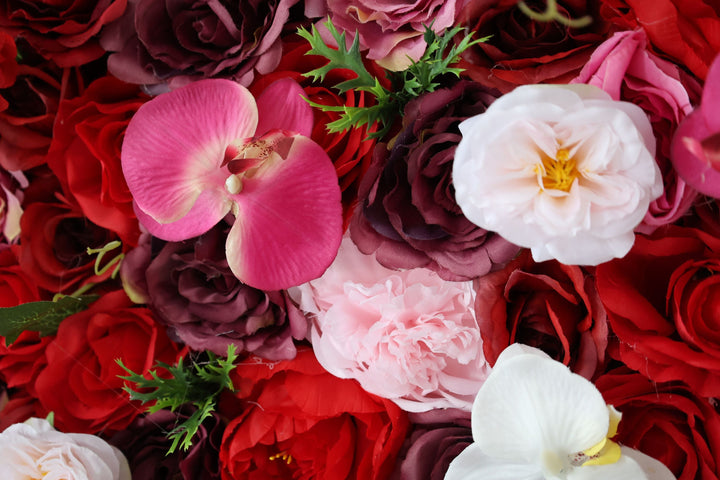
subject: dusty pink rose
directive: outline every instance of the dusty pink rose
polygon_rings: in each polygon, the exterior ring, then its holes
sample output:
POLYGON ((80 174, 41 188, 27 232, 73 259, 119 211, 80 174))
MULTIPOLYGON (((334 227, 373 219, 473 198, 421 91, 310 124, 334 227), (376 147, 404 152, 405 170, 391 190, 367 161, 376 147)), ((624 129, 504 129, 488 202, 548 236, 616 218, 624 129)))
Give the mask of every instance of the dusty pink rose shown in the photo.
POLYGON ((456 16, 462 4, 462 0, 418 0, 402 2, 395 2, 384 0, 328 0, 327 5, 332 22, 338 29, 345 30, 350 37, 357 30, 361 49, 367 49, 367 58, 374 60, 384 68, 391 70, 402 70, 410 64, 409 58, 417 61, 422 55, 426 46, 423 36, 426 27, 431 25, 434 32, 440 32, 455 24, 456 16))
POLYGON ((681 71, 677 66, 647 51, 647 36, 642 30, 618 32, 598 47, 579 75, 572 83, 585 83, 597 86, 609 93, 613 100, 621 100, 634 103, 644 110, 651 122, 657 145, 656 159, 663 176, 664 194, 650 203, 648 211, 637 231, 650 234, 658 226, 674 222, 685 214, 697 196, 697 192, 678 176, 669 161, 671 139, 680 122, 692 109, 688 93, 681 82, 681 71))
POLYGON ((23 198, 23 194, 22 189, 28 186, 28 182, 24 175, 20 171, 12 172, 8 172, 0 166, 0 250, 6 244, 15 242, 19 238, 20 232, 20 217, 22 213, 21 202, 23 198))
POLYGON ((374 256, 361 254, 346 235, 335 261, 322 277, 300 286, 290 293, 299 301, 301 309, 313 315, 311 334, 314 351, 321 365, 336 377, 357 379, 366 391, 390 399, 406 411, 420 412, 438 408, 457 408, 469 410, 476 394, 490 370, 483 356, 480 335, 473 308, 474 294, 471 282, 451 282, 443 280, 433 271, 422 268, 399 271, 389 270, 377 263, 374 256))
POLYGON ((55 430, 46 419, 30 418, 24 423, 12 425, 0 434, 0 477, 6 479, 33 479, 38 478, 78 480, 84 479, 131 480, 131 475, 127 461, 120 451, 95 435, 71 433, 67 434, 55 430))
POLYGON ((709 70, 702 95, 701 104, 680 125, 672 141, 672 162, 681 177, 689 184, 704 194, 720 199, 720 118, 717 114, 717 110, 720 106, 720 54, 714 60, 709 70))

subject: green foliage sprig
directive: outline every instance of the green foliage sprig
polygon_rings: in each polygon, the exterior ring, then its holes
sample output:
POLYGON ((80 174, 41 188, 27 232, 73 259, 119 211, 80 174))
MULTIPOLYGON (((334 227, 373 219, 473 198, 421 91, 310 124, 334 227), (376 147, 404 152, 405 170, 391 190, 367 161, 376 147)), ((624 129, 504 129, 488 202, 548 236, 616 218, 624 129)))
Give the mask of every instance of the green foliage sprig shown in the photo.
POLYGON ((335 88, 342 94, 351 89, 370 93, 375 99, 375 103, 369 107, 329 106, 307 100, 309 104, 326 112, 340 112, 340 118, 326 125, 330 133, 377 123, 383 127, 368 134, 368 138, 382 138, 387 134, 396 118, 402 114, 404 107, 408 102, 424 93, 434 91, 440 84, 440 78, 444 75, 451 74, 457 77, 463 69, 450 66, 459 62, 461 53, 473 45, 486 41, 489 37, 472 40, 472 32, 456 44, 451 40, 464 29, 457 27, 447 30, 441 35, 437 35, 430 27, 426 26, 424 36, 427 47, 422 57, 417 61, 412 61, 409 67, 399 72, 386 72, 393 88, 389 90, 382 86, 380 80, 368 72, 364 64, 359 48, 359 38, 356 34, 351 46, 347 48, 345 32, 339 33, 329 18, 325 25, 337 44, 337 49, 327 46, 315 26, 309 31, 301 27, 297 33, 309 42, 311 47, 307 54, 323 56, 328 59, 328 63, 305 74, 315 81, 323 81, 330 71, 336 69, 349 69, 356 73, 358 77, 336 84, 335 88))
POLYGON ((237 358, 236 347, 232 344, 228 346, 227 357, 223 359, 210 352, 206 352, 208 359, 201 363, 193 361, 187 365, 181 361, 174 367, 159 361, 149 372, 150 378, 134 372, 125 366, 120 359, 115 360, 129 375, 119 377, 135 384, 136 390, 126 385, 123 389, 129 393, 132 400, 138 400, 145 404, 152 404, 147 407, 147 412, 153 413, 163 409, 169 409, 173 412, 184 405, 191 404, 197 408, 192 415, 167 433, 167 437, 173 441, 167 453, 171 455, 179 446, 185 450, 189 449, 192 444, 192 439, 203 422, 215 409, 216 398, 224 389, 235 390, 229 375, 235 367, 234 363, 237 358), (169 378, 163 378, 158 375, 158 369, 169 373, 169 378))

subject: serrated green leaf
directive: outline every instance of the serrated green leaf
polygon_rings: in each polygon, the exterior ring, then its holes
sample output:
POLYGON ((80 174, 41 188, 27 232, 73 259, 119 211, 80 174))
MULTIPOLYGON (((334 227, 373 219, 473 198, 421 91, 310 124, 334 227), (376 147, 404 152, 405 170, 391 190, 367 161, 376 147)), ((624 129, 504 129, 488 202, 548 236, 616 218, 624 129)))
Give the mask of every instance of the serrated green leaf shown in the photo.
POLYGON ((61 322, 69 316, 84 310, 93 302, 98 299, 99 295, 86 295, 77 297, 68 296, 62 297, 56 301, 44 301, 30 302, 13 307, 0 308, 0 335, 4 336, 8 345, 14 342, 24 330, 38 332, 42 337, 56 333, 61 322))

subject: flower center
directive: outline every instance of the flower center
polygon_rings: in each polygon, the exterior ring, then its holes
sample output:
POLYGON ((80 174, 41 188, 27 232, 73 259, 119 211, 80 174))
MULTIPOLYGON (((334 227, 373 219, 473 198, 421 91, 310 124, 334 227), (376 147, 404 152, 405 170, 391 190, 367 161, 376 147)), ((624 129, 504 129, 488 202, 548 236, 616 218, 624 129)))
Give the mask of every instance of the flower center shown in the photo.
POLYGON ((239 140, 233 143, 226 148, 222 165, 227 167, 230 173, 225 182, 225 188, 231 194, 237 194, 242 191, 244 179, 251 178, 257 175, 265 169, 271 168, 276 162, 286 159, 294 138, 277 129, 261 137, 239 140))
POLYGON ((578 177, 578 172, 575 158, 570 156, 570 152, 565 147, 557 150, 555 158, 552 158, 546 155, 542 154, 542 169, 536 166, 536 170, 544 172, 541 178, 542 185, 544 189, 551 189, 569 192, 574 181, 578 177))

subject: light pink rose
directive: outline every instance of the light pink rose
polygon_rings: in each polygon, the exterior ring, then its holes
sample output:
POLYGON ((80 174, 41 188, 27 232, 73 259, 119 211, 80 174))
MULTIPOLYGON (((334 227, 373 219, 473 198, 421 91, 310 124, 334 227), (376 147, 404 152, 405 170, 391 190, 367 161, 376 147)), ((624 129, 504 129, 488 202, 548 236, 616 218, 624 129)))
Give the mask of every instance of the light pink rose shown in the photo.
POLYGON ((396 271, 383 268, 373 256, 361 254, 347 236, 343 241, 336 260, 322 277, 292 290, 291 294, 312 317, 311 337, 315 353, 322 366, 337 377, 357 379, 366 391, 389 399, 408 412, 422 412, 437 408, 457 408, 469 411, 475 395, 490 371, 482 353, 481 339, 473 308, 474 292, 471 282, 451 282, 441 279, 435 272, 424 268, 396 271))
POLYGON ((396 71, 405 69, 410 63, 409 59, 418 60, 424 52, 426 45, 423 37, 424 29, 432 23, 432 29, 438 33, 455 24, 456 17, 463 3, 462 0, 415 0, 408 2, 400 2, 388 0, 328 0, 327 4, 332 22, 340 30, 345 30, 350 39, 358 32, 361 49, 368 50, 367 57, 387 69, 396 71))
POLYGON ((570 83, 585 83, 597 86, 608 92, 613 100, 622 100, 636 104, 644 110, 651 122, 656 141, 656 160, 663 176, 664 193, 650 204, 642 223, 638 226, 637 231, 649 234, 659 226, 674 222, 685 214, 697 196, 697 192, 678 177, 669 160, 671 139, 680 122, 692 109, 688 93, 681 82, 681 71, 677 66, 658 57, 647 50, 647 38, 643 30, 618 32, 598 47, 577 78, 570 83))
POLYGON ((107 480, 131 480, 131 475, 127 461, 121 452, 97 436, 86 434, 64 433, 56 431, 46 419, 30 418, 25 422, 12 425, 0 434, 0 477, 4 480, 19 480, 44 478, 51 479, 76 480, 98 479, 107 480))

